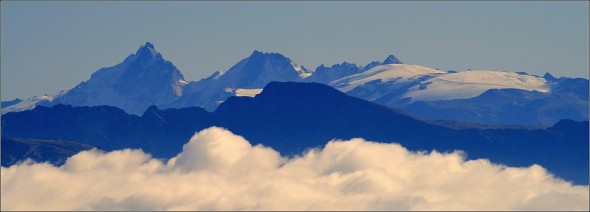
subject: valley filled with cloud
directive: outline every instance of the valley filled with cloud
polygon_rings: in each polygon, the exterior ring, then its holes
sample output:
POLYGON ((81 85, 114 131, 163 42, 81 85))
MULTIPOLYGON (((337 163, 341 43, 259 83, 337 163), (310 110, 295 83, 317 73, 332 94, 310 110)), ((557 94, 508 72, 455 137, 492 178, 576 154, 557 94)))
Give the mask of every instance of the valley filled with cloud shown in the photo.
POLYGON ((240 210, 589 210, 589 195, 588 186, 575 186, 552 175, 541 166, 535 165, 528 167, 509 167, 491 163, 485 159, 465 160, 465 152, 412 152, 397 144, 378 143, 359 139, 330 141, 325 147, 308 150, 301 155, 290 158, 283 157, 275 150, 259 145, 253 146, 242 137, 222 128, 212 127, 196 133, 184 147, 182 153, 167 161, 154 158, 140 150, 129 149, 107 152, 97 150, 83 151, 69 158, 63 166, 57 167, 47 163, 37 163, 30 160, 1 170, 1 186, 2 210, 240 210))

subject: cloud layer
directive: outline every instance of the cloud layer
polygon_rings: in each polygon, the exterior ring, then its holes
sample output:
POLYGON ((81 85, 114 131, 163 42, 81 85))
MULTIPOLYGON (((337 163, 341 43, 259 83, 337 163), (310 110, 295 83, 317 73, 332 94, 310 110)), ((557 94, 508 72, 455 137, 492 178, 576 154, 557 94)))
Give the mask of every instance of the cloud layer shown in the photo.
POLYGON ((55 167, 49 164, 28 162, 1 169, 1 210, 244 210, 517 210, 589 210, 589 186, 575 186, 551 176, 543 167, 535 165, 525 168, 514 168, 495 165, 486 160, 465 160, 460 152, 446 154, 436 153, 411 152, 397 144, 385 144, 356 139, 348 141, 331 141, 322 149, 316 149, 294 158, 284 158, 272 149, 261 146, 252 146, 243 138, 221 128, 212 127, 195 134, 185 146, 182 153, 166 162, 153 158, 139 150, 124 150, 105 153, 94 150, 82 152, 68 159, 62 167, 55 167))

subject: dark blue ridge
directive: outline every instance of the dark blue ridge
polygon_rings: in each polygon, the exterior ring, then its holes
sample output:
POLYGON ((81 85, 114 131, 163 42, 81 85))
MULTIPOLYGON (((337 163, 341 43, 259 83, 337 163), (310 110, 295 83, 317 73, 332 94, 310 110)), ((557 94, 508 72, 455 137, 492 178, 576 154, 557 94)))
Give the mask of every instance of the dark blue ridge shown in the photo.
POLYGON ((35 161, 46 162, 57 165, 62 165, 67 158, 81 151, 88 150, 96 147, 76 142, 56 140, 49 140, 27 139, 20 138, 2 137, 1 162, 2 166, 8 166, 22 161, 27 158, 29 158, 35 161))
MULTIPOLYGON (((570 120, 563 120, 548 128, 485 128, 466 125, 459 128, 417 119, 401 111, 349 96, 329 86, 316 83, 270 82, 257 97, 230 97, 212 113, 198 107, 162 110, 154 106, 148 108, 142 116, 129 115, 118 108, 108 106, 78 107, 59 105, 50 108, 39 106, 33 110, 6 114, 2 116, 2 136, 43 140, 61 140, 74 141, 109 151, 126 148, 138 148, 158 158, 170 158, 181 152, 183 146, 195 132, 213 126, 220 126, 244 137, 252 143, 271 147, 285 156, 295 156, 310 148, 322 147, 331 139, 348 139, 360 137, 367 140, 387 143, 396 142, 413 151, 421 150, 447 152, 460 149, 466 152, 468 159, 486 158, 495 163, 522 168, 537 163, 559 177, 577 184, 588 184, 588 121, 579 122, 570 120)), ((1 151, 16 152, 3 141, 1 151)))

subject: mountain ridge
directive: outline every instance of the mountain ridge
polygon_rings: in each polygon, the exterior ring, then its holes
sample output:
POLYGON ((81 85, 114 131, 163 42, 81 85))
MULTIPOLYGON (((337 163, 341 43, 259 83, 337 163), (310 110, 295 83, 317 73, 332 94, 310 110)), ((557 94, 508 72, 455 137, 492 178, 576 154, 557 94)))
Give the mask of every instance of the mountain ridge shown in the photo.
POLYGON ((396 142, 413 151, 427 151, 436 150, 442 152, 464 150, 470 159, 487 158, 493 162, 513 166, 525 166, 540 164, 562 178, 587 185, 588 176, 588 122, 562 121, 550 128, 524 129, 495 129, 469 128, 457 129, 427 122, 409 116, 403 112, 365 100, 349 96, 329 86, 319 83, 271 82, 256 97, 229 97, 215 112, 209 112, 201 108, 163 109, 153 106, 148 108, 142 116, 130 115, 117 108, 108 106, 78 107, 59 105, 52 108, 40 106, 30 111, 8 113, 2 116, 2 134, 7 136, 80 141, 93 146, 100 146, 107 150, 126 148, 139 148, 159 158, 169 158, 180 152, 185 142, 197 131, 213 126, 223 127, 251 141, 253 145, 260 144, 271 147, 285 155, 296 155, 310 148, 320 147, 333 139, 348 139, 360 137, 370 140, 389 143, 396 142))
MULTIPOLYGON (((256 50, 226 71, 214 73, 210 76, 197 81, 187 82, 180 71, 169 61, 165 60, 152 43, 147 42, 117 65, 100 69, 91 75, 90 79, 81 83, 74 88, 55 95, 46 95, 27 99, 2 108, 2 113, 32 109, 37 105, 71 104, 79 106, 90 105, 111 105, 121 108, 130 113, 140 115, 151 105, 156 105, 160 108, 180 108, 198 106, 212 112, 230 96, 243 95, 240 91, 249 90, 259 90, 272 81, 317 82, 327 84, 351 95, 392 107, 411 111, 412 115, 427 119, 438 119, 442 118, 458 121, 476 122, 483 124, 507 124, 550 125, 564 118, 573 118, 577 120, 588 120, 588 113, 584 112, 588 105, 588 80, 562 77, 556 78, 548 73, 541 77, 524 73, 479 70, 471 71, 445 71, 417 65, 403 64, 395 55, 390 55, 381 62, 376 61, 363 66, 345 62, 327 67, 322 64, 312 71, 295 63, 290 59, 279 53, 266 53, 256 50), (495 117, 494 111, 483 108, 481 102, 474 102, 490 89, 515 89, 550 93, 547 98, 559 99, 559 105, 552 101, 552 108, 559 111, 571 111, 575 113, 560 113, 554 116, 541 104, 529 100, 529 111, 535 112, 521 122, 503 122, 513 117, 495 117), (448 116, 442 117, 430 114, 443 112, 445 101, 463 102, 466 108, 479 108, 459 116, 448 116), (546 117, 541 119, 535 117, 546 117)), ((518 110, 518 106, 513 106, 506 104, 496 104, 495 109, 505 111, 518 110)), ((524 98, 518 101, 528 100, 524 98)))

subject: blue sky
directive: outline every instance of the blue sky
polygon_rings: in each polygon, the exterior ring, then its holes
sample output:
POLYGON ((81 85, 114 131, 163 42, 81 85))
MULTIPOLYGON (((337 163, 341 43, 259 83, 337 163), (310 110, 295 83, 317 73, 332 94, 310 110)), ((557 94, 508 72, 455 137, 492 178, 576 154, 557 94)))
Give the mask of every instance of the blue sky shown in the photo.
POLYGON ((281 53, 311 70, 321 64, 331 65, 345 61, 363 65, 375 60, 383 60, 388 54, 393 54, 406 63, 423 65, 447 70, 484 69, 526 72, 539 75, 550 72, 557 76, 581 77, 588 78, 589 64, 589 2, 583 2, 299 2, 69 2, 1 2, 1 90, 2 100, 54 93, 63 89, 68 89, 89 78, 91 74, 100 68, 117 64, 147 41, 152 42, 165 58, 173 62, 188 80, 198 80, 216 71, 226 70, 255 50, 281 53))

